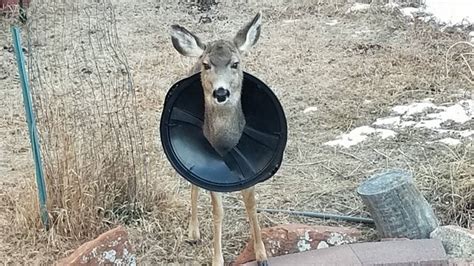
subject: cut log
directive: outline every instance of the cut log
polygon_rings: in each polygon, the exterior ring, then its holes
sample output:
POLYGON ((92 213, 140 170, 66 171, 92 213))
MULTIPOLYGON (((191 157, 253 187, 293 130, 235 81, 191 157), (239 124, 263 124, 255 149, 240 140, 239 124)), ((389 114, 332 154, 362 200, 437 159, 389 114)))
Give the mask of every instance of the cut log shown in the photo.
POLYGON ((401 238, 418 239, 429 238, 430 233, 438 226, 438 221, 430 205, 416 187, 413 181, 413 177, 409 172, 402 170, 395 169, 376 174, 364 182, 358 187, 357 192, 367 207, 375 223, 378 232, 381 238, 401 238))

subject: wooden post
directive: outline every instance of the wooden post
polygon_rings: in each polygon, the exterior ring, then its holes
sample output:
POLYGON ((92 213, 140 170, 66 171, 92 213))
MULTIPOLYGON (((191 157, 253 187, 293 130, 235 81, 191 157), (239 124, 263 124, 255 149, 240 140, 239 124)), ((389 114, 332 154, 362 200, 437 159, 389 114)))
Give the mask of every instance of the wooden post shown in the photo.
POLYGON ((403 238, 416 239, 429 238, 429 234, 438 226, 438 221, 430 205, 415 186, 412 175, 408 172, 403 170, 392 169, 375 175, 364 182, 358 187, 357 191, 364 203, 368 208, 374 220, 379 234, 381 238, 403 238))

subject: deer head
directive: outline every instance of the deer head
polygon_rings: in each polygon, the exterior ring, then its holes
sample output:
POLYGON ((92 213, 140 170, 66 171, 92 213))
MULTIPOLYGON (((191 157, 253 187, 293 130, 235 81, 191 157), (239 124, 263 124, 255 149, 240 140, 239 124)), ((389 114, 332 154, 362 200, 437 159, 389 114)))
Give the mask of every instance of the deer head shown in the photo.
POLYGON ((195 35, 183 27, 173 24, 171 33, 173 46, 181 55, 200 58, 193 72, 201 71, 201 79, 204 92, 205 104, 209 106, 222 107, 237 106, 240 102, 243 73, 240 63, 242 53, 246 51, 256 43, 260 35, 261 21, 261 13, 259 12, 253 19, 241 29, 237 33, 233 40, 219 40, 205 44, 195 35))

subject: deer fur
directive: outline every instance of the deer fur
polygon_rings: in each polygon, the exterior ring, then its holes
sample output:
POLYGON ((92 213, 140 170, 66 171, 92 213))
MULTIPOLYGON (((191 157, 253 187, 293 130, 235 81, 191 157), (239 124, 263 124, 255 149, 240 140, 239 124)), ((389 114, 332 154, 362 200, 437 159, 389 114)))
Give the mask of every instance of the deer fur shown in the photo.
MULTIPOLYGON (((259 38, 261 27, 261 13, 259 12, 251 21, 238 31, 233 40, 219 40, 205 44, 195 35, 183 27, 176 25, 171 26, 171 34, 173 46, 181 55, 199 58, 189 74, 200 73, 204 96, 204 104, 205 110, 204 115, 203 134, 215 150, 222 156, 234 147, 239 141, 245 126, 245 119, 241 104, 241 96, 243 77, 243 73, 240 62, 242 54, 253 46, 259 38)), ((261 236, 261 230, 257 218, 254 186, 241 191, 249 220, 252 238, 254 242, 255 252, 258 265, 267 265, 267 258, 265 249, 261 236)), ((223 265, 222 244, 222 222, 224 214, 221 196, 219 192, 210 192, 211 196, 213 220, 213 256, 212 265, 223 265)), ((191 216, 189 224, 189 238, 193 241, 199 241, 200 235, 197 214, 197 205, 199 190, 197 186, 192 185, 191 192, 191 216)))

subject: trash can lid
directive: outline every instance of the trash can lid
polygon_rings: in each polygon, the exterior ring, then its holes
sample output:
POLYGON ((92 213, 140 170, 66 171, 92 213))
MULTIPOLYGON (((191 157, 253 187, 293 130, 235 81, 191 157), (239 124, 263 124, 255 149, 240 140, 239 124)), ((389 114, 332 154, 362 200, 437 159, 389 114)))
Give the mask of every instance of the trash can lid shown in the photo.
POLYGON ((204 105, 203 90, 199 73, 175 83, 168 92, 165 101, 160 124, 160 130, 161 142, 165 153, 174 168, 180 175, 193 184, 210 191, 225 192, 238 191, 252 186, 268 179, 274 175, 280 166, 287 140, 287 125, 283 108, 275 95, 267 85, 252 75, 244 72, 242 94, 241 98, 243 111, 246 121, 246 125, 240 140, 237 145, 224 156, 218 154, 203 135, 204 105))

